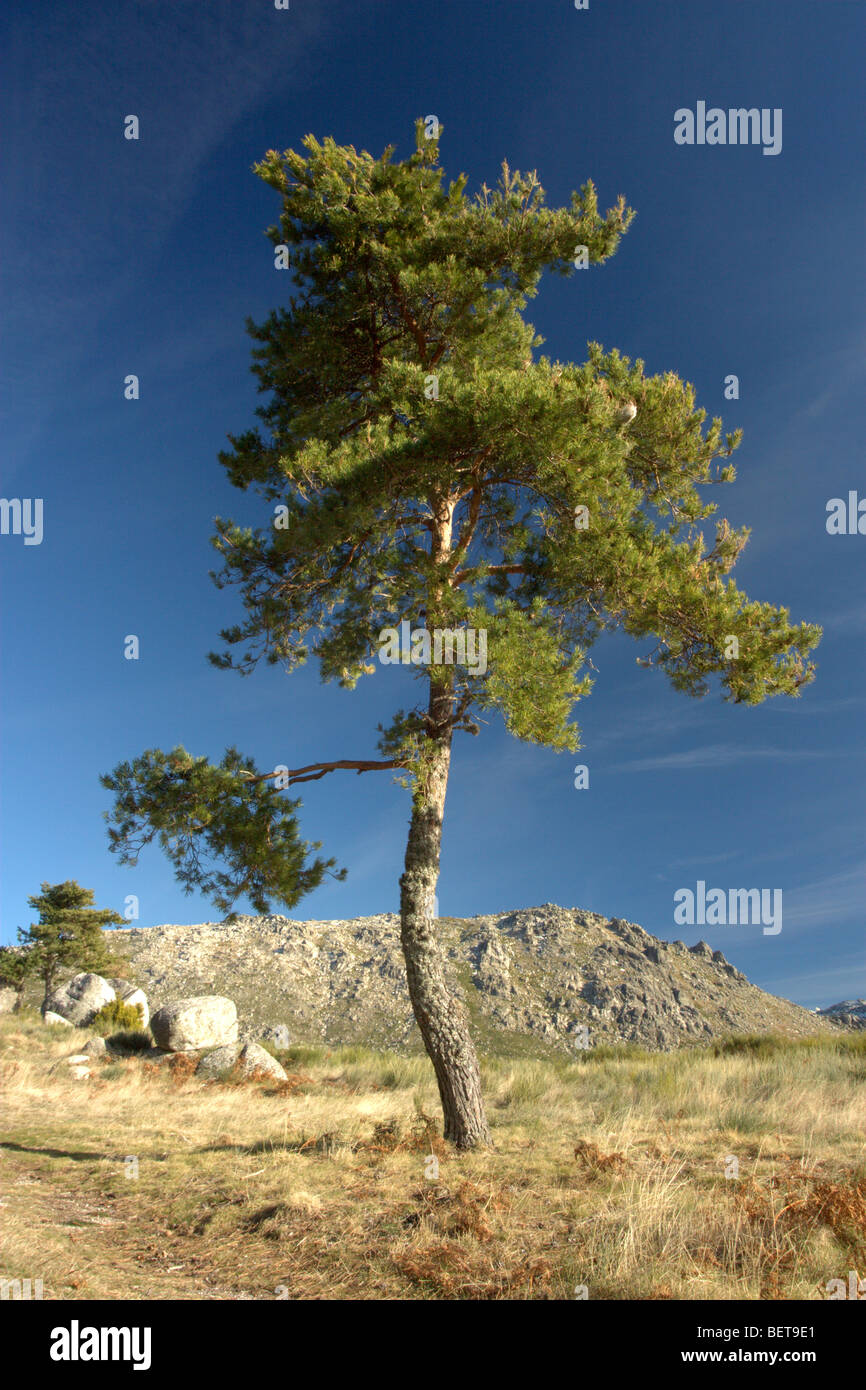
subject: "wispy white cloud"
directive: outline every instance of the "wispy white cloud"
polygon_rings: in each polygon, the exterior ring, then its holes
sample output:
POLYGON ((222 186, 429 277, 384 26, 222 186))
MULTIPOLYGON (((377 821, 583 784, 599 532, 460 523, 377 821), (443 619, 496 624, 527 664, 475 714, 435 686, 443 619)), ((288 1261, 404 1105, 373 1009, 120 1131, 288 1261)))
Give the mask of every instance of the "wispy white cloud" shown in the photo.
POLYGON ((866 604, 858 603, 823 619, 823 625, 826 630, 836 632, 861 631, 866 629, 866 604))
MULTIPOLYGON (((782 949, 795 935, 801 939, 797 948, 801 958, 808 952, 821 960, 838 953, 840 938, 834 934, 840 928, 843 934, 842 947, 851 939, 853 928, 866 920, 866 861, 860 861, 848 869, 803 884, 791 886, 787 871, 774 871, 771 883, 764 882, 763 887, 780 887, 783 895, 783 931, 772 940, 782 949)), ((738 949, 744 951, 763 949, 768 942, 761 934, 737 935, 738 949)), ((739 886, 755 886, 752 870, 755 865, 782 856, 768 855, 750 855, 748 862, 750 867, 749 884, 742 881, 739 886)), ((863 960, 866 964, 866 930, 863 934, 864 949, 863 960)))
POLYGON ((717 713, 696 702, 687 702, 680 699, 676 712, 656 706, 637 708, 617 706, 616 723, 609 732, 587 733, 584 739, 594 753, 609 745, 617 746, 638 740, 644 743, 655 738, 664 737, 675 731, 679 734, 685 726, 708 725, 717 713))
MULTIPOLYGON (((811 391, 805 392, 805 403, 793 417, 793 421, 819 419, 829 408, 838 406, 838 402, 854 390, 860 388, 866 375, 866 338, 861 334, 849 342, 841 345, 828 355, 822 353, 822 376, 830 383, 824 390, 814 395, 811 391)), ((809 367, 810 385, 814 384, 811 363, 809 367)))
MULTIPOLYGON (((845 710, 862 709, 866 703, 866 695, 854 695, 828 699, 811 698, 806 701, 802 699, 787 699, 783 702, 777 701, 767 712, 771 714, 797 714, 815 717, 838 713, 845 710)), ((854 626, 852 619, 852 631, 854 626)))
POLYGON ((860 862, 848 870, 784 891, 784 921, 786 930, 793 928, 805 929, 815 927, 830 928, 834 925, 866 920, 866 862, 860 862))
POLYGON ((615 764, 608 771, 616 772, 681 771, 701 770, 729 766, 734 763, 751 762, 758 759, 785 762, 797 762, 826 758, 833 755, 824 750, 810 750, 786 747, 753 747, 724 744, 714 744, 673 753, 662 754, 615 764))
POLYGON ((805 970, 793 975, 774 978, 761 986, 770 992, 802 1003, 807 1007, 828 1007, 845 999, 866 997, 866 961, 862 953, 858 957, 848 956, 827 969, 805 970))
MULTIPOLYGON (((114 7, 85 0, 77 6, 20 12, 7 21, 3 40, 8 73, 17 75, 0 100, 5 147, 18 153, 4 168, 5 244, 2 279, 6 341, 17 345, 5 358, 4 376, 22 422, 21 445, 51 431, 52 382, 67 381, 101 344, 107 316, 137 294, 147 297, 172 230, 200 196, 203 171, 240 120, 262 103, 303 90, 319 68, 324 38, 341 19, 334 6, 298 6, 286 11, 228 0, 176 0, 167 6, 131 3, 114 7), (130 113, 141 119, 140 141, 124 141, 123 120, 130 113)), ((297 143, 298 130, 273 130, 272 144, 297 143)), ((201 254, 219 255, 219 227, 201 254)), ((174 349, 171 337, 163 343, 163 365, 174 349)), ((131 346, 137 341, 134 321, 130 326, 131 346)), ((195 325, 197 332, 208 333, 213 325, 195 325)), ((250 164, 265 148, 251 151, 250 164)))
MULTIPOLYGON (((704 867, 729 861, 740 856, 740 851, 729 851, 725 852, 676 859, 670 860, 670 868, 704 867)), ((671 877, 669 875, 659 876, 663 879, 671 877)))

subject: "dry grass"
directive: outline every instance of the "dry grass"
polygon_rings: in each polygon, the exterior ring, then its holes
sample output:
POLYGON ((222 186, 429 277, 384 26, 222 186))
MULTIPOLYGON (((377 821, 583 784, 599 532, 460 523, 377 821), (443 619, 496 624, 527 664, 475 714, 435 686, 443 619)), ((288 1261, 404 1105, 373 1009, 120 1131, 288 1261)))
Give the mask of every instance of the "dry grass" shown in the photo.
POLYGON ((435 1080, 426 1059, 380 1055, 360 1049, 291 1049, 283 1058, 289 1082, 196 1081, 186 1058, 158 1067, 133 1058, 95 1063, 91 1079, 76 1081, 50 1066, 74 1049, 82 1036, 48 1029, 35 1017, 0 1018, 0 1063, 6 1138, 2 1147, 3 1277, 42 1279, 46 1298, 159 1299, 528 1299, 573 1298, 580 1285, 595 1299, 821 1299, 829 1279, 866 1274, 866 1088, 866 1038, 764 1048, 756 1044, 721 1053, 585 1055, 570 1063, 486 1060, 482 1069, 496 1148, 459 1157, 440 1138, 435 1080))

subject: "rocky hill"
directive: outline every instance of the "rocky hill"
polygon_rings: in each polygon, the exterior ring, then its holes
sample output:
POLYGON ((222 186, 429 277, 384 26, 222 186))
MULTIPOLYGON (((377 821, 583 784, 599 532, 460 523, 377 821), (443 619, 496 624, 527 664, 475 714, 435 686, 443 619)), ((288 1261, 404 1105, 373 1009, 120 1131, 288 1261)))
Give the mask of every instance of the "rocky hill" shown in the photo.
POLYGON ((820 1017, 826 1018, 847 1028, 854 1029, 866 1029, 866 1000, 858 999, 844 1001, 817 1011, 820 1017))
MULTIPOLYGON (((667 943, 629 922, 547 904, 541 907, 467 919, 443 918, 438 922, 453 984, 467 1004, 480 1051, 532 1056, 627 1041, 661 1051, 741 1032, 773 1032, 792 1037, 834 1030, 837 1025, 788 1001, 763 992, 703 941, 689 949, 681 942, 667 943)), ((421 1049, 408 998, 396 915, 385 914, 348 921, 300 921, 281 916, 240 917, 235 922, 182 926, 165 925, 111 931, 111 944, 131 960, 131 978, 146 990, 152 1009, 186 994, 215 993, 230 996, 238 1006, 242 1037, 258 1038, 277 1025, 287 1025, 292 1043, 361 1044, 407 1052, 421 1049)))

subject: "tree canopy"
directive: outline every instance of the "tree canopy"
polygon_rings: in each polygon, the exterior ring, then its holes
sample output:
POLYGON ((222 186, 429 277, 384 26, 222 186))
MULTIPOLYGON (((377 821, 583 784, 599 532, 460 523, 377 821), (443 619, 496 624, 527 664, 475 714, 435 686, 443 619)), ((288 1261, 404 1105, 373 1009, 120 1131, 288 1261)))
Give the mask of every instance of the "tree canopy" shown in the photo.
POLYGON ((580 747, 574 707, 591 690, 586 654, 602 634, 620 629, 638 641, 640 665, 660 668, 678 691, 700 698, 716 684, 726 700, 753 705, 778 694, 796 695, 815 673, 809 658, 821 629, 791 622, 786 609, 748 598, 729 576, 750 534, 719 517, 704 492, 736 477, 729 459, 741 439, 697 406, 694 388, 672 371, 647 375, 643 364, 593 341, 581 365, 540 356, 541 339, 523 314, 545 271, 562 276, 589 273, 613 254, 634 218, 623 196, 603 215, 590 181, 563 208, 549 209, 537 176, 503 168, 497 187, 469 195, 465 175, 444 187, 438 142, 419 121, 414 154, 402 161, 307 136, 301 152, 270 150, 254 169, 282 200, 279 221, 268 230, 277 267, 290 271, 287 302, 249 329, 262 404, 257 427, 230 437, 220 459, 235 487, 256 493, 271 513, 258 530, 216 517, 217 585, 239 591, 244 619, 225 629, 213 664, 249 675, 261 660, 293 670, 313 655, 323 679, 350 688, 381 670, 382 640, 396 629, 484 638, 484 662, 455 661, 453 645, 422 643, 408 655, 421 699, 379 727, 378 751, 264 771, 231 747, 218 765, 181 748, 148 750, 101 779, 116 795, 109 826, 111 848, 133 864, 142 845, 157 838, 187 891, 199 887, 225 909, 245 894, 262 913, 275 901, 291 906, 335 867, 301 839, 289 786, 341 771, 391 770, 414 794, 400 899, 402 943, 413 1010, 437 1075, 448 1137, 464 1148, 489 1141, 476 1057, 465 1017, 450 992, 437 944, 433 908, 453 735, 498 714, 514 736, 557 751, 580 747))
MULTIPOLYGON (((671 371, 647 376, 643 364, 593 342, 581 366, 535 355, 542 342, 522 314, 544 271, 577 276, 613 254, 634 216, 622 197, 602 216, 591 181, 564 208, 548 209, 538 177, 503 168, 498 185, 469 196, 465 175, 444 188, 437 141, 418 123, 415 153, 401 162, 307 136, 302 153, 269 151, 255 169, 281 197, 282 214, 267 236, 288 258, 294 292, 262 324, 248 323, 256 376, 268 402, 257 410, 263 426, 229 437, 232 448, 219 456, 234 486, 255 491, 272 510, 269 526, 256 530, 217 517, 214 544, 224 564, 214 581, 239 588, 246 618, 221 633, 226 648, 209 659, 248 675, 260 659, 293 669, 314 654, 323 678, 350 687, 375 672, 380 633, 409 617, 431 628, 485 630, 488 652, 485 672, 442 665, 415 671, 448 694, 448 729, 477 732, 479 717, 498 710, 511 734, 557 750, 580 747, 573 707, 590 691, 586 653, 602 633, 619 628, 643 644, 639 663, 661 668, 677 690, 702 697, 716 678, 726 700, 749 704, 797 691, 812 678, 817 626, 790 623, 787 609, 748 599, 729 575, 750 534, 718 518, 703 489, 734 481, 729 458, 741 439, 696 407, 694 388, 671 371)), ((340 768, 402 771, 418 790, 432 731, 430 707, 424 700, 379 729, 381 757, 312 763, 279 780, 230 748, 219 765, 178 750, 150 750, 101 780, 117 794, 111 844, 132 862, 140 845, 156 835, 186 888, 199 887, 224 908, 244 893, 263 912, 272 897, 291 906, 333 869, 333 860, 313 859, 298 833, 295 802, 277 790, 340 768)))
POLYGON ((28 905, 39 913, 39 920, 26 929, 17 929, 27 974, 43 980, 46 1001, 61 970, 68 967, 84 971, 125 973, 127 966, 125 959, 109 950, 104 940, 103 929, 110 924, 124 924, 125 919, 112 910, 92 908, 94 893, 71 879, 58 884, 41 883, 42 893, 28 897, 28 905))

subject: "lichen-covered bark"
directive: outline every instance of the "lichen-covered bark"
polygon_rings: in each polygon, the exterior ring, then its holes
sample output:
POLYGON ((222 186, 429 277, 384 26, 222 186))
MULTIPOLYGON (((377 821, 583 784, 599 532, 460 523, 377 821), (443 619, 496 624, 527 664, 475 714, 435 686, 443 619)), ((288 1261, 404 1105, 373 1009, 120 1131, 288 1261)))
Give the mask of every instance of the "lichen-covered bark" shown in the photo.
MULTIPOLYGON (((439 872, 442 824, 451 750, 451 728, 431 735, 424 777, 415 794, 403 875, 401 879, 401 938, 406 966, 409 993, 418 1026, 435 1069, 444 1117, 444 1137, 462 1150, 491 1143, 482 1099, 479 1066, 464 1007, 449 989, 436 933, 436 920, 433 915, 434 897, 439 872)), ((430 714, 433 725, 451 705, 447 690, 431 691, 430 714)))

